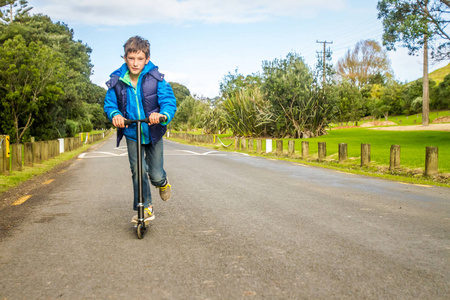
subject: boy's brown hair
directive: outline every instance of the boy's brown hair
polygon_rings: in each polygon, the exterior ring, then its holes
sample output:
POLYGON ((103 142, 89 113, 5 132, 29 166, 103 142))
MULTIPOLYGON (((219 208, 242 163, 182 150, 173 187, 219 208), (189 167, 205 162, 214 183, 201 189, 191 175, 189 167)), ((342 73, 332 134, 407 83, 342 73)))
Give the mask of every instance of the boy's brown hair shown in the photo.
POLYGON ((139 36, 135 36, 128 39, 124 46, 125 57, 126 57, 128 53, 134 53, 142 51, 145 55, 147 60, 150 56, 150 45, 149 41, 139 36))

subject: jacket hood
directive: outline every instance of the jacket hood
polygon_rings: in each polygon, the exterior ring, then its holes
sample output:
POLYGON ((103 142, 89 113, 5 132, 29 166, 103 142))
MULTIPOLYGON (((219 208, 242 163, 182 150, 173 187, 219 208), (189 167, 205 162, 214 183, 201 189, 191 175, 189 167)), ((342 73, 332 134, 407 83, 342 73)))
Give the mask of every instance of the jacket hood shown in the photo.
MULTIPOLYGON (((128 72, 128 68, 125 62, 120 68, 111 73, 110 77, 115 76, 117 76, 121 78, 128 72)), ((144 75, 153 69, 157 68, 150 60, 145 66, 142 72, 141 71, 141 75, 144 75)))

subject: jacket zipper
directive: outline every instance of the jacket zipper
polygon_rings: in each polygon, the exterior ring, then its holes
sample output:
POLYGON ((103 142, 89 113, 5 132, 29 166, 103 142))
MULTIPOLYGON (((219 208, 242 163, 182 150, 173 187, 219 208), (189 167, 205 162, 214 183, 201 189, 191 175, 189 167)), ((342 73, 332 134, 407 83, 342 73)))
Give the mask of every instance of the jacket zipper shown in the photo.
MULTIPOLYGON (((137 91, 137 89, 132 86, 133 91, 135 98, 137 109, 138 115, 138 119, 141 119, 141 113, 139 103, 139 99, 137 91)), ((141 128, 141 130, 142 144, 146 144, 145 137, 145 135, 143 131, 143 124, 140 124, 141 128)))

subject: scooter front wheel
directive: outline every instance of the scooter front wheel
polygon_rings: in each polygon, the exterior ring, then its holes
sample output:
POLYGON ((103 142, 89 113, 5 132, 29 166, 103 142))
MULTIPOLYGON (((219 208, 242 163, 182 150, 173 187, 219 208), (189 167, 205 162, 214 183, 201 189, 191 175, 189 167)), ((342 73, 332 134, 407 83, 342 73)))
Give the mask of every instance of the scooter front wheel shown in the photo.
POLYGON ((136 230, 138 238, 141 239, 144 237, 145 231, 146 230, 143 224, 138 224, 136 230))

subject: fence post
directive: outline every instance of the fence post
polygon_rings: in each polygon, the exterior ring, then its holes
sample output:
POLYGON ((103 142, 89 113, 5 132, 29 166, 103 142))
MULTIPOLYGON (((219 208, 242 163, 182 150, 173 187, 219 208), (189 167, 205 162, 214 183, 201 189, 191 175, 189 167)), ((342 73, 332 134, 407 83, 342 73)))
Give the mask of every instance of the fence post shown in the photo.
POLYGON ((326 142, 318 142, 318 160, 321 161, 325 159, 326 157, 326 142))
POLYGON ((272 152, 272 139, 266 139, 266 153, 268 153, 272 152))
POLYGON ((10 140, 10 136, 6 135, 5 138, 5 147, 6 165, 6 169, 8 173, 10 172, 11 168, 11 160, 10 162, 11 154, 11 149, 10 140))
POLYGON ((339 163, 341 163, 345 161, 348 157, 347 144, 345 143, 340 143, 339 146, 339 163))
POLYGON ((54 158, 55 155, 54 154, 55 150, 54 152, 54 142, 55 141, 51 140, 49 142, 48 140, 49 150, 49 159, 54 158))
POLYGON ((280 155, 283 154, 283 140, 276 140, 276 153, 280 155))
POLYGON ((24 165, 26 166, 33 167, 33 149, 32 144, 34 143, 29 142, 24 144, 24 165))
POLYGON ((48 153, 49 155, 48 150, 49 150, 48 145, 48 141, 45 141, 41 142, 41 160, 43 161, 47 161, 49 158, 48 153))
POLYGON ((257 139, 256 142, 256 149, 257 153, 261 153, 262 151, 262 139, 257 139))
POLYGON ((309 156, 309 142, 307 141, 303 141, 301 142, 302 148, 302 158, 305 159, 309 156))
POLYGON ((7 160, 6 153, 6 136, 2 135, 0 135, 0 174, 6 175, 7 173, 7 165, 6 158, 7 160))
POLYGON ((236 136, 235 139, 235 150, 239 150, 240 148, 240 138, 236 136))
POLYGON ((438 173, 438 147, 426 147, 426 152, 425 171, 425 175, 429 176, 430 175, 434 175, 438 173))
POLYGON ((54 140, 54 154, 56 156, 54 157, 59 156, 59 140, 57 139, 58 140, 54 140))
POLYGON ((248 142, 248 151, 249 151, 253 152, 254 150, 254 141, 253 139, 249 139, 248 142))
POLYGON ((33 142, 32 144, 33 158, 33 162, 34 164, 39 163, 41 163, 40 152, 40 142, 33 142))
POLYGON ((391 145, 390 152, 390 165, 389 169, 391 172, 400 167, 400 157, 401 159, 400 152, 401 154, 400 149, 401 151, 400 145, 391 145))
POLYGON ((371 160, 370 154, 371 146, 370 144, 361 144, 361 167, 369 164, 371 160))
POLYGON ((65 148, 64 147, 64 138, 60 138, 58 139, 59 143, 59 154, 65 153, 64 152, 65 148))
POLYGON ((246 150, 246 143, 247 145, 246 141, 247 141, 245 137, 242 137, 241 140, 241 150, 246 150))
POLYGON ((12 150, 11 169, 14 171, 21 171, 22 169, 22 144, 12 144, 12 150))
POLYGON ((289 156, 293 156, 295 153, 295 140, 289 140, 288 143, 288 154, 289 156))

